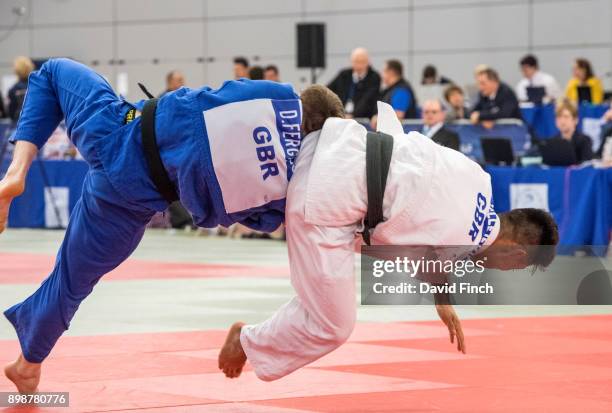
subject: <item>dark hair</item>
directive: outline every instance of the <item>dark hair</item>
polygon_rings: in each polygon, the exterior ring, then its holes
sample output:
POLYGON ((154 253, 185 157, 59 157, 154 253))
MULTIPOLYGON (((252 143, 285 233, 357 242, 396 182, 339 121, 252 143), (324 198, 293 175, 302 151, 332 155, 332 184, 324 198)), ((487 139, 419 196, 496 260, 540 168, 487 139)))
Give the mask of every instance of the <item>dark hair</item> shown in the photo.
POLYGON ((423 81, 424 80, 428 78, 435 78, 437 75, 437 70, 435 66, 431 65, 426 65, 423 70, 422 77, 423 81))
POLYGON ((245 68, 249 67, 249 61, 244 57, 240 56, 233 58, 233 63, 236 64, 238 64, 244 66, 245 68))
POLYGON ((321 129, 326 120, 331 117, 335 117, 344 118, 345 114, 343 104, 337 95, 325 86, 319 85, 312 85, 304 90, 300 96, 302 104, 303 115, 302 120, 302 129, 305 134, 321 129))
POLYGON ((254 80, 262 80, 264 77, 264 72, 261 66, 254 66, 250 68, 248 73, 249 79, 254 80))
POLYGON ((520 209, 515 209, 505 213, 500 213, 501 227, 501 232, 500 237, 508 238, 521 245, 528 247, 529 259, 529 264, 539 268, 545 268, 551 263, 555 256, 555 247, 559 241, 558 227, 552 215, 546 211, 534 208, 524 208, 520 209))
POLYGON ((450 84, 444 91, 444 97, 446 101, 449 101, 450 95, 454 93, 459 93, 462 95, 464 95, 462 88, 455 84, 450 84))
POLYGON ((539 67, 537 58, 533 55, 529 54, 525 56, 520 60, 520 65, 523 66, 529 66, 537 69, 539 67))
POLYGON ((478 75, 485 75, 488 79, 492 81, 499 82, 499 76, 496 70, 487 67, 477 72, 478 75))
POLYGON ((276 74, 280 73, 279 72, 278 67, 275 65, 272 64, 267 66, 264 69, 264 71, 272 71, 276 74))
POLYGON ((583 58, 577 58, 575 61, 577 66, 585 71, 586 79, 587 80, 595 76, 595 75, 590 62, 587 59, 583 58))
POLYGON ((399 60, 391 59, 393 60, 388 60, 386 63, 387 68, 395 73, 400 77, 404 76, 403 75, 403 68, 402 64, 399 60))

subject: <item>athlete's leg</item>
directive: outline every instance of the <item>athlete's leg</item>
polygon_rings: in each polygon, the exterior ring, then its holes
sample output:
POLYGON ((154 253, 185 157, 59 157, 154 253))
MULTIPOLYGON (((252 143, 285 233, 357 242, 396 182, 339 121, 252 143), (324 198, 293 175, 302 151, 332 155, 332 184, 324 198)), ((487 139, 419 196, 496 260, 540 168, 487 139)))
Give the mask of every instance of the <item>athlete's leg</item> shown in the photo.
POLYGON ((6 373, 22 392, 35 392, 40 372, 40 365, 50 352, 58 339, 68 327, 81 302, 90 294, 100 277, 112 270, 127 258, 137 246, 154 211, 129 204, 121 199, 111 186, 103 172, 94 169, 89 172, 85 181, 82 197, 73 211, 67 231, 53 270, 37 291, 21 303, 16 305, 5 311, 5 315, 15 328, 21 345, 22 354, 16 362, 8 366, 6 373))
POLYGON ((23 140, 31 142, 39 148, 43 146, 61 121, 65 119, 69 137, 78 148, 86 160, 90 162, 87 149, 87 139, 107 135, 121 125, 122 121, 119 117, 108 116, 104 117, 109 108, 122 102, 105 79, 88 67, 69 59, 51 59, 42 65, 41 69, 30 74, 26 97, 17 127, 12 137, 15 141, 23 140))
POLYGON ((38 149, 44 145, 63 118, 65 118, 69 136, 85 159, 94 167, 99 164, 92 142, 97 138, 106 136, 122 124, 120 113, 121 102, 116 96, 109 84, 99 75, 82 64, 66 59, 52 59, 45 63, 40 70, 32 73, 29 78, 28 89, 17 127, 11 139, 17 142, 13 160, 7 173, 0 183, 0 233, 4 230, 11 200, 23 192, 27 173, 38 149))

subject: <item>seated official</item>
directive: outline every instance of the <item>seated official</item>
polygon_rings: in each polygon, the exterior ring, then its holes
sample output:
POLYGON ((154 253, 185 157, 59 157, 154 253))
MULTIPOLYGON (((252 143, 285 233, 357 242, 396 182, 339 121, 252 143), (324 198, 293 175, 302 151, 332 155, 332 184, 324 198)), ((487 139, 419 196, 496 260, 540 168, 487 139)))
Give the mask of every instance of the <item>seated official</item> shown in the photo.
POLYGON ((480 93, 478 102, 476 104, 470 117, 472 124, 481 123, 486 127, 492 127, 495 120, 509 118, 522 119, 518 101, 514 91, 507 85, 500 81, 498 73, 494 69, 486 67, 479 70, 476 74, 476 79, 480 93))
POLYGON ((516 89, 517 98, 521 101, 529 101, 529 95, 528 88, 533 87, 540 87, 544 88, 544 94, 542 102, 549 102, 554 101, 561 96, 561 90, 555 78, 551 75, 540 70, 537 58, 533 55, 530 54, 523 57, 520 61, 520 67, 523 77, 517 84, 516 89))
POLYGON ((452 84, 446 88, 444 92, 444 97, 448 105, 445 121, 448 122, 465 119, 469 119, 470 115, 470 110, 465 104, 465 97, 462 88, 454 84, 452 84))
POLYGON ((379 74, 371 68, 367 50, 360 48, 356 48, 351 55, 351 67, 343 70, 327 85, 340 99, 345 109, 346 114, 350 117, 357 118, 363 117, 370 118, 376 113, 376 104, 380 88, 381 79, 379 74))
POLYGON ((576 106, 567 100, 560 103, 556 109, 556 125, 561 133, 552 139, 563 139, 571 142, 575 152, 577 164, 593 159, 592 141, 590 137, 582 133, 577 130, 578 120, 578 112, 576 106))
POLYGON ((412 119, 417 118, 417 104, 416 97, 410 84, 403 76, 403 68, 401 63, 397 60, 388 60, 383 70, 383 84, 385 87, 381 94, 380 100, 391 105, 395 111, 399 119, 412 119))
POLYGON ((428 100, 424 102, 422 109, 422 117, 424 125, 421 133, 440 145, 459 151, 460 145, 460 139, 458 134, 444 126, 445 112, 445 108, 439 100, 428 100))
POLYGON ((443 76, 439 76, 436 67, 430 64, 424 67, 423 69, 421 83, 423 85, 442 85, 454 83, 451 80, 443 76))
POLYGON ((157 97, 160 98, 166 94, 171 92, 177 90, 185 85, 185 80, 184 76, 180 71, 176 70, 171 70, 166 76, 166 87, 164 91, 157 97))
POLYGON ((590 62, 587 59, 579 58, 575 60, 573 68, 573 77, 568 82, 566 87, 565 96, 570 100, 576 104, 580 104, 581 97, 579 95, 578 87, 585 86, 589 88, 590 92, 590 103, 595 104, 601 104, 603 100, 604 91, 602 83, 600 79, 596 77, 593 70, 590 62))

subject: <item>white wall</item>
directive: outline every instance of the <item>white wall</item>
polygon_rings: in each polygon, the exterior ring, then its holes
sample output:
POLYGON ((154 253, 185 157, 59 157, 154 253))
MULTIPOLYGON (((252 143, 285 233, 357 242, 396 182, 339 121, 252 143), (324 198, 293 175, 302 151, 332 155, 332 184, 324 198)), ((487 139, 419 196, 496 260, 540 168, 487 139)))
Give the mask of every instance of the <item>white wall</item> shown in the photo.
POLYGON ((434 63, 441 73, 462 84, 472 82, 472 70, 476 64, 487 63, 497 68, 505 81, 514 84, 519 78, 518 59, 527 52, 534 52, 540 59, 542 68, 555 75, 562 84, 568 79, 573 58, 583 56, 591 60, 597 72, 608 88, 612 88, 612 1, 604 0, 262 0, 1 0, 0 5, 0 75, 10 73, 12 57, 21 54, 37 57, 69 56, 87 63, 98 62, 96 68, 114 84, 118 72, 128 72, 130 81, 129 99, 138 99, 142 97, 135 85, 139 80, 156 92, 162 90, 165 73, 174 68, 184 71, 189 86, 195 87, 206 84, 216 86, 231 76, 233 55, 244 55, 259 64, 275 63, 279 66, 282 78, 300 88, 308 83, 309 71, 295 69, 295 23, 302 21, 326 22, 327 26, 328 67, 320 76, 322 82, 328 81, 347 61, 351 49, 359 45, 370 49, 374 66, 380 68, 386 59, 398 58, 405 64, 406 78, 417 83, 422 69, 426 63, 434 63), (10 10, 19 5, 27 6, 28 14, 19 20, 10 10), (17 21, 17 28, 3 41, 8 29, 17 21), (151 63, 154 58, 160 59, 158 64, 151 63))

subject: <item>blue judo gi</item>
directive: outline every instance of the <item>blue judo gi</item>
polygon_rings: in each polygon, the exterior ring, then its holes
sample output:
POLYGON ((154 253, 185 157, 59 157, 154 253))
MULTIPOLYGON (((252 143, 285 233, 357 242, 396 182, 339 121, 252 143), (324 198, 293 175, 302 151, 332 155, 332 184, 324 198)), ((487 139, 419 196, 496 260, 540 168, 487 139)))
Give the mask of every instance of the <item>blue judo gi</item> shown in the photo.
MULTIPOLYGON (((81 198, 74 209, 53 270, 37 291, 24 301, 8 309, 4 313, 16 330, 25 360, 42 363, 69 324, 80 304, 91 292, 100 278, 128 258, 140 242, 147 224, 156 212, 165 210, 168 204, 157 191, 149 172, 143 151, 139 117, 126 124, 127 113, 142 108, 143 102, 132 104, 117 96, 105 79, 87 67, 68 59, 52 59, 30 75, 28 89, 20 119, 12 139, 28 141, 41 148, 63 118, 66 123, 68 135, 90 166, 84 184, 81 198)), ((158 102, 155 129, 162 162, 183 203, 192 214, 197 225, 211 227, 239 222, 256 230, 273 231, 283 222, 286 190, 300 146, 301 105, 290 85, 263 81, 238 80, 225 82, 217 91, 207 87, 195 90, 183 88, 162 97, 158 102)))

